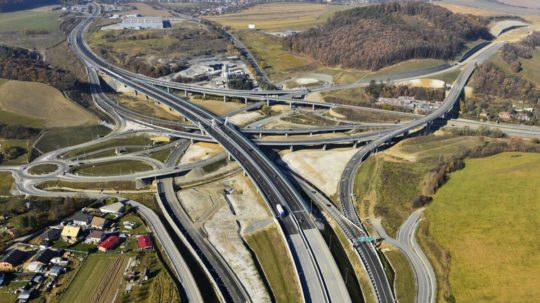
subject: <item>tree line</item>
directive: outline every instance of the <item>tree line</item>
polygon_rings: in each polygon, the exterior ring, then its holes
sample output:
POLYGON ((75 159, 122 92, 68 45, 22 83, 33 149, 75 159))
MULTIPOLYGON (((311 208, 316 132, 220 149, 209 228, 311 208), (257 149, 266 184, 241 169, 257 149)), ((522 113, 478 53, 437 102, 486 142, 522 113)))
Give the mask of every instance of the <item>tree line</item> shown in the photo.
POLYGON ((426 3, 410 2, 412 3, 393 3, 361 7, 335 13, 324 25, 284 38, 282 43, 286 49, 308 55, 327 65, 374 70, 410 59, 421 58, 452 59, 463 50, 466 42, 481 39, 487 40, 492 38, 486 25, 486 21, 477 17, 455 14, 444 8, 426 3))

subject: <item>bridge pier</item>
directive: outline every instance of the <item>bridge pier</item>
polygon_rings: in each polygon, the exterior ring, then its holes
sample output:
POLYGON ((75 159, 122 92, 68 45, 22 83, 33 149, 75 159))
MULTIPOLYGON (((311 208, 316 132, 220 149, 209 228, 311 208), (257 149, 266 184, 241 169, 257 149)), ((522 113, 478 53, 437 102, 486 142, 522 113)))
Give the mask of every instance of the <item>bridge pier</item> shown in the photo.
POLYGON ((166 87, 167 93, 170 93, 170 87, 166 87))
POLYGON ((270 106, 270 100, 268 99, 266 99, 266 105, 269 106, 270 106))
POLYGON ((207 99, 206 98, 206 93, 203 93, 203 100, 207 99))
POLYGON ((262 137, 262 133, 259 133, 258 136, 260 139, 262 137))
POLYGON ((312 110, 315 110, 315 104, 312 104, 312 110))
POLYGON ((289 107, 291 110, 292 106, 292 102, 289 102, 289 107))
POLYGON ((138 91, 136 90, 134 90, 134 94, 137 96, 138 95, 138 91))
POLYGON ((290 148, 290 152, 293 152, 294 150, 294 146, 291 145, 290 148))
POLYGON ((246 104, 247 106, 248 100, 246 96, 244 99, 244 104, 246 104))
POLYGON ((187 97, 188 95, 188 91, 186 90, 184 90, 184 97, 187 97))
POLYGON ((288 132, 285 132, 285 137, 288 137, 288 132))
POLYGON ((353 148, 356 149, 357 147, 358 142, 356 142, 353 144, 353 148))
POLYGON ((145 96, 145 99, 148 100, 149 100, 149 98, 146 94, 145 96))
POLYGON ((223 99, 224 104, 226 101, 227 103, 227 98, 224 94, 223 99))
POLYGON ((310 132, 309 135, 310 137, 313 136, 313 132, 310 132))
POLYGON ((323 151, 326 151, 327 147, 327 146, 325 143, 322 148, 323 151))

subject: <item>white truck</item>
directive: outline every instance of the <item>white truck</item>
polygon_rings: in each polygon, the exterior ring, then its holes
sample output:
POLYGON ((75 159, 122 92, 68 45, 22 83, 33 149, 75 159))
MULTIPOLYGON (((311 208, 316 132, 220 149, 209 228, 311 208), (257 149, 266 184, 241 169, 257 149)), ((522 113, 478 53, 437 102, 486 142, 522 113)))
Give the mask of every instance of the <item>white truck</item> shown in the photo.
POLYGON ((286 214, 284 209, 281 204, 277 204, 276 207, 277 213, 278 211, 278 216, 281 218, 285 216, 285 214, 286 214))

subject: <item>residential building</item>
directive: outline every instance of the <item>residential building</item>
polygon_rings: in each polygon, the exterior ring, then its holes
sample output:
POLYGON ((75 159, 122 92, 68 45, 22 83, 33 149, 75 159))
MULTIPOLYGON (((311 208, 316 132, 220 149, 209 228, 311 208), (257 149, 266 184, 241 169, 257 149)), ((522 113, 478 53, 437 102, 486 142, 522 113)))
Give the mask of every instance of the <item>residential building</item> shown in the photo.
POLYGON ((61 236, 63 240, 69 243, 73 243, 79 240, 81 227, 79 226, 65 226, 62 231, 61 236))
POLYGON ((69 260, 65 259, 61 257, 55 257, 50 260, 50 264, 57 265, 65 267, 69 265, 69 260))
POLYGON ((81 226, 85 227, 89 225, 92 220, 93 216, 85 213, 81 211, 75 213, 70 219, 74 226, 75 225, 81 226))
POLYGON ((119 202, 116 202, 116 203, 111 204, 100 207, 100 211, 105 214, 112 214, 119 215, 123 215, 125 207, 123 203, 119 202))
POLYGON ((111 235, 103 241, 98 245, 98 250, 102 252, 105 252, 111 249, 112 249, 118 245, 120 241, 120 239, 119 237, 115 235, 111 235))
POLYGON ((105 234, 101 231, 95 230, 97 231, 92 231, 86 238, 84 242, 88 244, 99 244, 103 239, 104 235, 105 234))
POLYGON ((29 253, 21 250, 15 249, 9 252, 3 256, 0 260, 0 271, 11 271, 15 270, 16 267, 20 265, 29 257, 29 253))
POLYGON ((61 266, 52 266, 50 270, 47 273, 47 275, 54 277, 58 277, 59 276, 65 272, 65 268, 61 266))
POLYGON ((153 249, 153 244, 151 239, 149 235, 142 235, 137 238, 137 240, 139 249, 144 250, 149 250, 153 249))
POLYGON ((96 229, 100 230, 104 229, 107 225, 108 224, 108 220, 104 218, 100 217, 94 216, 90 224, 91 227, 96 229))
POLYGON ((38 251, 38 252, 30 261, 26 267, 26 270, 32 272, 44 272, 44 270, 51 260, 52 258, 57 257, 60 253, 60 251, 51 249, 45 249, 38 251))
POLYGON ((59 239, 63 230, 60 228, 49 228, 39 236, 40 241, 41 239, 40 246, 41 248, 45 248, 51 246, 52 242, 59 239))
POLYGON ((499 118, 502 120, 507 120, 505 121, 511 120, 512 117, 510 112, 506 112, 506 111, 504 112, 500 112, 499 114, 499 118))
POLYGON ((129 221, 124 221, 123 224, 124 228, 129 230, 133 230, 134 229, 138 226, 137 223, 129 221))

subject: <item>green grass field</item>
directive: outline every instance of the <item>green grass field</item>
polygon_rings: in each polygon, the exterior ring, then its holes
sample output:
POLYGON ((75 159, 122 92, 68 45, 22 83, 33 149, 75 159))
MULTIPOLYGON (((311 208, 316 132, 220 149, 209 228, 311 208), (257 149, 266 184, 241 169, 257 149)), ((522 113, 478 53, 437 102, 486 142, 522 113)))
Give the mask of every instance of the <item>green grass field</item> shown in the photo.
POLYGON ((18 157, 14 159, 10 160, 5 159, 2 163, 4 165, 16 165, 28 163, 29 158, 30 140, 20 139, 0 139, 0 144, 3 146, 8 146, 19 147, 27 151, 18 157))
POLYGON ((390 263, 395 273, 395 289, 398 302, 405 303, 410 303, 415 302, 416 293, 415 290, 415 278, 414 273, 406 257, 398 250, 392 250, 384 253, 384 254, 390 263))
POLYGON ((90 141, 97 138, 106 135, 111 130, 103 126, 90 126, 88 127, 60 128, 47 130, 46 134, 39 141, 36 146, 41 152, 45 153, 64 147, 71 146, 90 141))
POLYGON ((294 280, 295 275, 293 265, 285 252, 286 251, 285 244, 279 234, 279 232, 275 226, 245 236, 245 238, 248 244, 255 253, 264 272, 267 280, 272 290, 277 302, 297 302, 301 300, 300 290, 294 280))
POLYGON ((54 164, 40 164, 42 165, 38 165, 32 166, 29 170, 29 172, 32 174, 36 174, 38 175, 51 173, 57 170, 58 168, 58 166, 54 164))
POLYGON ((459 152, 466 147, 472 147, 483 143, 479 137, 449 137, 425 136, 405 140, 376 157, 372 157, 361 166, 358 172, 355 183, 355 194, 358 205, 359 213, 366 215, 374 215, 382 218, 382 224, 388 233, 393 236, 400 226, 413 210, 412 200, 423 193, 423 185, 427 173, 436 168, 439 162, 459 152), (367 210, 371 207, 373 208, 373 213, 367 210))
POLYGON ((57 31, 61 22, 58 20, 60 13, 59 11, 54 12, 26 10, 27 11, 21 11, 5 13, 0 13, 0 32, 15 32, 32 30, 33 31, 46 31, 50 32, 57 31))
MULTIPOLYGON (((449 182, 438 191, 431 206, 425 211, 429 224, 429 233, 451 255, 449 280, 456 302, 536 302, 540 294, 540 290, 537 286, 540 282, 540 255, 538 251, 539 235, 536 231, 540 223, 539 209, 540 197, 540 188, 537 183, 540 178, 540 154, 512 153, 503 153, 488 158, 467 160, 465 168, 452 174, 449 182)), ((440 262, 441 258, 431 258, 431 262, 440 262)))
POLYGON ((13 184, 13 179, 10 172, 0 172, 0 195, 1 195, 5 196, 10 195, 10 190, 13 184))
POLYGON ((540 85, 540 50, 536 49, 533 54, 533 58, 529 59, 521 59, 523 69, 521 73, 522 73, 524 77, 525 77, 537 85, 540 85))
POLYGON ((288 30, 286 29, 298 30, 305 29, 316 25, 321 24, 325 21, 337 11, 352 8, 349 6, 327 5, 323 4, 305 3, 271 3, 269 4, 262 4, 254 6, 236 13, 207 17, 211 20, 234 29, 247 29, 248 24, 255 24, 257 29, 273 31, 288 30))
MULTIPOLYGON (((118 255, 112 255, 92 254, 87 259, 82 266, 67 290, 60 298, 60 302, 70 303, 73 302, 90 302, 91 299, 96 291, 103 291, 98 289, 101 281, 104 279, 113 279, 110 277, 105 276, 109 269, 113 266, 114 262, 120 260, 122 262, 127 262, 127 257, 118 255)), ((116 281, 118 288, 120 282, 116 281)), ((124 267, 122 266, 121 270, 123 271, 124 267)))
POLYGON ((19 125, 27 127, 40 128, 44 127, 45 123, 46 122, 42 119, 37 119, 21 115, 14 113, 1 110, 0 111, 0 122, 9 125, 19 125))
POLYGON ((131 136, 133 137, 121 138, 115 138, 98 143, 84 148, 73 150, 63 155, 64 158, 68 158, 73 157, 80 155, 85 155, 83 154, 109 148, 126 146, 129 145, 133 145, 150 146, 152 142, 148 137, 142 136, 131 136))
POLYGON ((119 161, 102 163, 90 165, 84 165, 77 167, 72 170, 72 173, 81 175, 92 176, 110 176, 135 173, 147 171, 152 169, 152 167, 144 163, 137 161, 131 161, 126 160, 122 161, 119 161))

